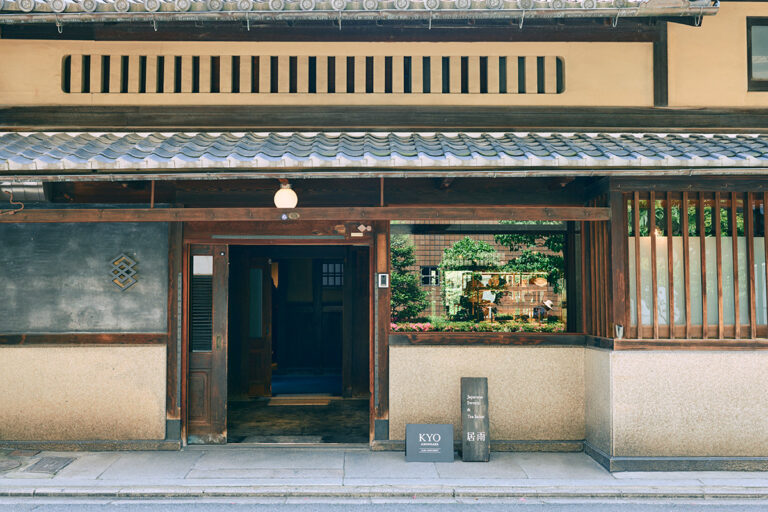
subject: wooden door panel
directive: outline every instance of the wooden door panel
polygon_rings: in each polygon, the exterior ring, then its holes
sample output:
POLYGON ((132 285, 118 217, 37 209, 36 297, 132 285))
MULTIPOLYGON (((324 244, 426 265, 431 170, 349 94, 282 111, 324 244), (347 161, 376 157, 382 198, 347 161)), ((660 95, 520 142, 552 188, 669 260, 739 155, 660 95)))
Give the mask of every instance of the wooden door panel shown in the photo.
POLYGON ((251 258, 247 270, 248 289, 246 305, 244 331, 247 360, 248 392, 249 396, 271 396, 272 344, 272 304, 271 262, 265 258, 251 258))
POLYGON ((189 251, 191 261, 187 292, 189 306, 187 310, 189 361, 187 404, 187 439, 190 444, 226 443, 227 351, 228 305, 228 251, 226 246, 192 246, 189 251))

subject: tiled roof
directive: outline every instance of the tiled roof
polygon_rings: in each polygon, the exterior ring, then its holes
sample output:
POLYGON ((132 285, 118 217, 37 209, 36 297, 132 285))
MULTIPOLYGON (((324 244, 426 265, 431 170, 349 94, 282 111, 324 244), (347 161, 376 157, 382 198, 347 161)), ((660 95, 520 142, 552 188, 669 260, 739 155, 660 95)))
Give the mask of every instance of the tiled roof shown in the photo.
POLYGON ((640 168, 655 169, 717 168, 732 169, 768 168, 768 135, 671 134, 541 133, 258 133, 251 132, 195 133, 14 133, 0 133, 0 175, 47 173, 62 171, 204 171, 219 172, 230 170, 276 171, 294 169, 302 171, 359 169, 410 170, 444 169, 449 170, 482 170, 571 169, 594 172, 599 170, 640 168))
POLYGON ((693 16, 711 15, 717 12, 718 0, 0 0, 0 23, 77 22, 131 21, 137 22, 173 20, 190 21, 200 19, 249 19, 253 21, 283 21, 293 19, 317 20, 332 19, 405 19, 412 18, 447 19, 488 18, 492 19, 600 17, 693 16))

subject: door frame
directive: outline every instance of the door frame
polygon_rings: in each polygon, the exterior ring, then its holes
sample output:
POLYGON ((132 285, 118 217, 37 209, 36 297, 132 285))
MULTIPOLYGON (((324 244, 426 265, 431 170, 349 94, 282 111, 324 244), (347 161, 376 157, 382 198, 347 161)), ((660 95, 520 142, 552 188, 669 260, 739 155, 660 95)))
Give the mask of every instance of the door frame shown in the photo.
MULTIPOLYGON (((182 329, 181 352, 182 359, 181 414, 181 437, 183 445, 187 445, 188 429, 189 340, 189 285, 191 266, 191 246, 196 245, 211 245, 226 246, 228 266, 230 262, 230 246, 347 246, 368 247, 368 268, 369 290, 368 301, 369 401, 369 443, 373 443, 375 426, 377 420, 376 385, 376 371, 375 344, 378 328, 375 308, 377 302, 374 298, 378 292, 376 285, 377 255, 375 251, 377 234, 376 230, 359 239, 340 237, 318 239, 317 235, 309 234, 287 236, 276 233, 271 235, 256 235, 252 238, 245 234, 227 235, 223 233, 232 231, 232 223, 206 223, 203 229, 190 231, 185 224, 183 231, 182 286, 182 329)), ((302 221, 297 221, 287 226, 301 227, 302 221)), ((377 373, 389 371, 387 364, 377 373)), ((317 222, 313 222, 306 227, 311 230, 317 222)), ((228 333, 225 333, 225 346, 228 346, 228 333)), ((227 305, 229 306, 230 294, 227 290, 227 305)), ((384 392, 379 385, 379 393, 384 392)), ((387 339, 382 342, 388 345, 387 339)), ((388 403, 388 395, 384 402, 388 403)), ((223 419, 226 425, 227 417, 223 419)), ((225 402, 227 394, 225 389, 225 402)))

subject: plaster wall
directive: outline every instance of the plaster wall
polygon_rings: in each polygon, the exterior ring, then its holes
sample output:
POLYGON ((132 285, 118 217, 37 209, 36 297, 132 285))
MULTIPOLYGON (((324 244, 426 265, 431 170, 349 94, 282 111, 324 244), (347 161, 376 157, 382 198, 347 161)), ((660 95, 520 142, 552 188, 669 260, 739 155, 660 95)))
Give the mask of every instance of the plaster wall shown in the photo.
MULTIPOLYGON (((475 43, 338 43, 144 42, 116 41, 52 41, 0 39, 0 104, 18 106, 41 105, 388 105, 476 105, 651 106, 653 102, 652 43, 622 43, 556 42, 516 43, 483 42, 475 43), (434 93, 382 93, 336 93, 330 94, 288 93, 287 59, 293 55, 304 60, 308 56, 373 57, 378 64, 379 84, 383 83, 383 57, 451 56, 454 73, 462 56, 470 58, 508 56, 507 79, 511 86, 517 82, 517 57, 561 57, 564 62, 564 92, 560 94, 536 94, 536 58, 527 58, 525 74, 530 94, 483 94, 437 93, 437 65, 432 71, 434 93), (76 56, 74 62, 80 62, 79 55, 110 55, 116 59, 123 55, 135 60, 140 56, 164 56, 179 56, 183 58, 182 93, 63 93, 62 88, 62 58, 68 55, 76 56), (250 64, 250 56, 276 56, 283 67, 277 78, 281 93, 250 93, 250 82, 245 93, 191 93, 191 57, 212 56, 242 56, 241 62, 250 64)), ((110 66, 112 88, 119 88, 120 73, 116 66, 110 66)), ((138 71, 130 75, 128 91, 138 91, 138 71)), ((357 90, 364 88, 365 73, 356 72, 357 90)), ((480 70, 473 65, 469 80, 474 83, 480 70)), ((345 70, 339 67, 338 80, 345 79, 345 70)), ((251 69, 245 66, 240 74, 247 77, 251 69)), ((91 83, 99 83, 100 75, 93 74, 91 83)), ((452 82, 454 90, 460 84, 455 75, 452 82)), ((78 68, 73 71, 79 81, 82 72, 78 68)))
POLYGON ((390 351, 390 440, 404 440, 406 423, 453 423, 457 437, 460 432, 460 377, 487 377, 489 389, 489 414, 491 440, 583 440, 585 435, 584 402, 584 347, 470 347, 436 346, 429 347, 391 346, 390 351))
POLYGON ((164 345, 151 346, 105 346, 93 347, 71 346, 0 346, 0 440, 156 440, 165 438, 166 349, 164 345))
POLYGON ((611 382, 613 409, 614 456, 768 456, 768 395, 765 384, 768 380, 768 351, 616 351, 611 354, 611 382))
POLYGON ((586 441, 605 454, 610 455, 612 448, 612 389, 610 385, 611 379, 611 351, 603 349, 589 347, 585 349, 584 360, 585 404, 585 415, 586 441))
POLYGON ((746 17, 768 16, 768 4, 763 2, 726 2, 720 4, 718 15, 704 17, 701 27, 693 27, 672 23, 668 25, 669 105, 675 107, 768 107, 768 91, 748 91, 748 63, 746 17))

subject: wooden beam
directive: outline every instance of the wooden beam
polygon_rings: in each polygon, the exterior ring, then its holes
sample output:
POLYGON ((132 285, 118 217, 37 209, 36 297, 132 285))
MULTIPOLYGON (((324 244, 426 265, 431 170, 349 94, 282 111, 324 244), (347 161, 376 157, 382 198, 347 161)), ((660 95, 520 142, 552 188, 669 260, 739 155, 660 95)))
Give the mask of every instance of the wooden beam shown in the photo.
POLYGON ((162 345, 168 342, 168 333, 51 333, 49 334, 0 334, 0 345, 162 345))
POLYGON ((499 220, 602 221, 609 220, 611 215, 610 208, 600 207, 562 206, 412 206, 392 207, 306 208, 287 209, 267 208, 187 208, 117 209, 26 209, 15 214, 0 216, 0 222, 13 223, 26 222, 49 223, 72 222, 123 222, 216 221, 279 221, 347 219, 368 220, 499 220))

